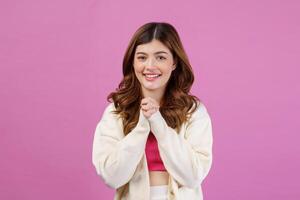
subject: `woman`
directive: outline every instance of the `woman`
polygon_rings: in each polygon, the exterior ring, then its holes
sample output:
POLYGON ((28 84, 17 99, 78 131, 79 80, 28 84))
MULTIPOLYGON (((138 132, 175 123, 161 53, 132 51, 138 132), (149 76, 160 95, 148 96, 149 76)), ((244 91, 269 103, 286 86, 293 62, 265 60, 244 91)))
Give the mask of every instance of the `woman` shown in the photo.
POLYGON ((92 160, 97 172, 108 186, 117 189, 114 199, 147 200, 156 199, 199 200, 203 199, 201 184, 211 168, 212 162, 212 126, 210 117, 204 104, 195 96, 189 94, 194 78, 192 69, 178 34, 174 27, 168 23, 151 22, 144 25, 136 31, 127 48, 123 61, 123 79, 116 91, 111 93, 107 99, 110 103, 106 108, 95 130, 92 160))

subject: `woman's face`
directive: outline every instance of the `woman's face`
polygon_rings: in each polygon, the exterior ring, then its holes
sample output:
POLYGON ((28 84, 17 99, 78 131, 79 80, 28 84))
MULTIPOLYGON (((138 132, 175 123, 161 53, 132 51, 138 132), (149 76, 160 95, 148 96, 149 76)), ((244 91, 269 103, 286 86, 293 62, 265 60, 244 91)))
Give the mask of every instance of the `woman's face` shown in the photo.
POLYGON ((170 77, 172 72, 175 68, 173 57, 169 49, 162 43, 158 40, 155 39, 150 42, 145 44, 138 45, 135 52, 133 66, 134 64, 134 70, 136 75, 141 85, 143 93, 156 92, 163 94, 168 81, 170 77))

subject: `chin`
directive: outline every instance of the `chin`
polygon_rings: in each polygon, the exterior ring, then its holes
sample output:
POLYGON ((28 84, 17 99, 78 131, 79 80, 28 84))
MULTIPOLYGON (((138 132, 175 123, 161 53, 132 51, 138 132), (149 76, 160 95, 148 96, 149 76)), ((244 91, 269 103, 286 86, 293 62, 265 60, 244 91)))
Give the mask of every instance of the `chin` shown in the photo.
POLYGON ((154 91, 160 89, 157 87, 145 87, 144 85, 144 89, 151 91, 154 91))

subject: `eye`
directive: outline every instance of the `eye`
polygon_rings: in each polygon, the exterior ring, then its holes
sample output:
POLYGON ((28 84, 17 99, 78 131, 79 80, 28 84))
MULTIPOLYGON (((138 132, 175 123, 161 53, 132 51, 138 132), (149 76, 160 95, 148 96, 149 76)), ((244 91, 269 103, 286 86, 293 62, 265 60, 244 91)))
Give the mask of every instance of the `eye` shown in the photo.
POLYGON ((166 58, 162 56, 158 56, 159 60, 163 60, 166 59, 166 58))
POLYGON ((145 56, 140 56, 136 58, 140 60, 143 59, 141 60, 145 59, 145 56))

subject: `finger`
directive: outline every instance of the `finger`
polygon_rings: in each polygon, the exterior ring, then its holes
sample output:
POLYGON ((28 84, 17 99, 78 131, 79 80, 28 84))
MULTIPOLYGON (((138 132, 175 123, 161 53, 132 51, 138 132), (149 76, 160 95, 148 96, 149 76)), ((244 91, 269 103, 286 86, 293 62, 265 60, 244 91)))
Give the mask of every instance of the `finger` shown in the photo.
POLYGON ((145 105, 149 103, 149 99, 147 98, 143 98, 141 101, 141 105, 145 105))
POLYGON ((159 106, 159 104, 155 99, 151 98, 150 100, 153 105, 158 106, 159 106))
POLYGON ((157 112, 157 110, 155 109, 150 109, 148 112, 150 116, 157 112))
POLYGON ((152 108, 152 106, 148 104, 144 105, 142 105, 141 108, 145 110, 148 110, 152 108))
POLYGON ((148 110, 151 114, 152 114, 156 112, 157 110, 157 108, 153 107, 148 110))

